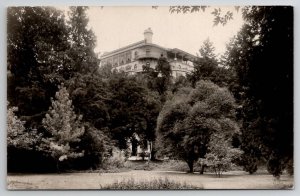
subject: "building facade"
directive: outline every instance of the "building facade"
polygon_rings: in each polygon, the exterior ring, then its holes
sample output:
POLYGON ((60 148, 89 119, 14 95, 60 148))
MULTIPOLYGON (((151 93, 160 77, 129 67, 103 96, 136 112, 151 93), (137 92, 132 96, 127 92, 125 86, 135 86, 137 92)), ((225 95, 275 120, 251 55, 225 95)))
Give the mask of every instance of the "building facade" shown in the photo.
POLYGON ((113 70, 122 71, 126 72, 130 74, 135 74, 143 71, 143 66, 150 66, 151 68, 155 68, 160 57, 166 57, 171 66, 172 72, 172 77, 184 76, 190 72, 194 69, 193 64, 197 57, 193 55, 179 49, 175 48, 172 49, 163 47, 152 43, 152 39, 153 33, 150 27, 144 31, 144 40, 140 41, 118 49, 103 54, 100 59, 101 59, 100 66, 108 65, 112 66, 113 70))

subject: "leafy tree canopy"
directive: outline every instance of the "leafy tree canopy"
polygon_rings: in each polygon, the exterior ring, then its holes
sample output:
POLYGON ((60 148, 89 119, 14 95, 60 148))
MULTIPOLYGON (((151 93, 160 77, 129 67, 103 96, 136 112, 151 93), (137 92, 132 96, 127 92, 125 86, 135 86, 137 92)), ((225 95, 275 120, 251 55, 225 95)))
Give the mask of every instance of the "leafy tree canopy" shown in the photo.
POLYGON ((156 118, 158 114, 160 106, 159 98, 157 94, 150 91, 142 84, 137 81, 137 78, 125 76, 121 74, 117 74, 109 80, 109 87, 111 94, 110 101, 108 101, 110 118, 110 123, 109 127, 112 132, 113 138, 119 142, 119 147, 124 148, 126 147, 126 138, 131 138, 133 133, 137 133, 139 136, 144 137, 149 140, 154 140, 154 129, 156 122, 156 118))
POLYGON ((200 157, 204 157, 207 151, 208 144, 211 139, 212 134, 217 133, 222 134, 223 137, 230 139, 234 133, 238 132, 238 127, 235 121, 235 117, 234 113, 235 109, 235 101, 233 97, 226 88, 221 88, 209 81, 200 81, 197 85, 195 89, 185 88, 180 89, 175 95, 172 100, 167 101, 159 115, 157 125, 157 132, 158 142, 161 146, 161 151, 171 156, 185 160, 188 164, 192 173, 193 169, 193 163, 200 157))

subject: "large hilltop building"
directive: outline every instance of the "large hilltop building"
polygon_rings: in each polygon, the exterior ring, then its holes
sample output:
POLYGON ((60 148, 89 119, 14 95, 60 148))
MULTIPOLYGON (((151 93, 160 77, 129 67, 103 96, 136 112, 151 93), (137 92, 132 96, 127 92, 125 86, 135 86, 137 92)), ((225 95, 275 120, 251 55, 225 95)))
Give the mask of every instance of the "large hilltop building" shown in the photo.
POLYGON ((179 49, 175 48, 172 49, 163 47, 152 43, 152 39, 153 33, 150 27, 144 31, 144 40, 140 41, 104 54, 101 57, 101 62, 100 66, 111 65, 114 69, 118 71, 123 71, 132 74, 138 73, 143 71, 143 65, 148 66, 155 68, 160 57, 166 57, 171 66, 173 77, 184 76, 193 70, 193 63, 197 57, 193 55, 179 49))

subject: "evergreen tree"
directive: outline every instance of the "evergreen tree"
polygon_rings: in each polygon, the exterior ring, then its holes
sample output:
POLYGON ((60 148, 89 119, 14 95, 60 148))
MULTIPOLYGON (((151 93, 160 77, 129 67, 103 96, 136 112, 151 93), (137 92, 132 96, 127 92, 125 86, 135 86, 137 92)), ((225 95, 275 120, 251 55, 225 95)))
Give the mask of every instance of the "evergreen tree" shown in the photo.
POLYGON ((209 39, 208 37, 203 43, 203 44, 199 50, 200 56, 202 58, 216 59, 215 48, 213 45, 213 44, 209 39))
MULTIPOLYGON (((242 131, 242 147, 245 152, 244 163, 257 163, 257 159, 264 156, 268 161, 268 171, 275 176, 280 176, 285 165, 293 160, 293 8, 284 6, 248 6, 243 9, 243 16, 246 22, 236 38, 229 51, 229 56, 227 65, 233 68, 236 72, 235 83, 231 88, 241 104, 241 118, 243 122, 242 131)), ((248 165, 249 173, 254 171, 256 166, 248 165)))
POLYGON ((196 83, 200 80, 209 80, 222 87, 227 85, 230 79, 231 78, 227 75, 231 76, 229 70, 224 67, 219 66, 220 63, 215 53, 215 47, 214 47, 212 42, 208 39, 206 39, 200 49, 199 48, 200 55, 196 62, 194 62, 194 69, 191 73, 187 75, 188 80, 189 80, 193 87, 195 87, 196 83))
POLYGON ((43 142, 40 148, 47 153, 55 159, 57 163, 57 166, 59 166, 59 162, 66 160, 70 158, 76 158, 84 156, 84 152, 82 149, 78 149, 78 143, 84 133, 84 128, 81 124, 82 115, 77 116, 73 110, 72 102, 69 98, 69 95, 66 88, 62 84, 55 96, 56 100, 52 100, 52 105, 46 115, 42 122, 43 126, 48 131, 49 137, 43 139, 43 142))
MULTIPOLYGON (((68 51, 68 55, 70 59, 69 63, 68 68, 73 72, 85 73, 92 72, 92 73, 97 71, 99 67, 99 60, 96 53, 94 51, 96 44, 96 37, 91 29, 88 29, 88 22, 89 20, 86 14, 87 7, 79 6, 74 7, 70 7, 69 17, 70 17, 68 22, 69 28, 69 34, 70 50, 68 51)), ((71 72, 71 77, 73 76, 71 72)))

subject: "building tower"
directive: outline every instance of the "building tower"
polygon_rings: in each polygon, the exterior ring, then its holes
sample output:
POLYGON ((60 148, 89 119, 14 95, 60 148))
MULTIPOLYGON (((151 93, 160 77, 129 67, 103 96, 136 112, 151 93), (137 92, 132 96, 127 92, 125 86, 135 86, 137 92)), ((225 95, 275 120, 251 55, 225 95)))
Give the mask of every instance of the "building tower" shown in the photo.
POLYGON ((144 31, 144 38, 146 43, 150 43, 151 45, 152 41, 153 31, 152 31, 150 27, 144 31))

